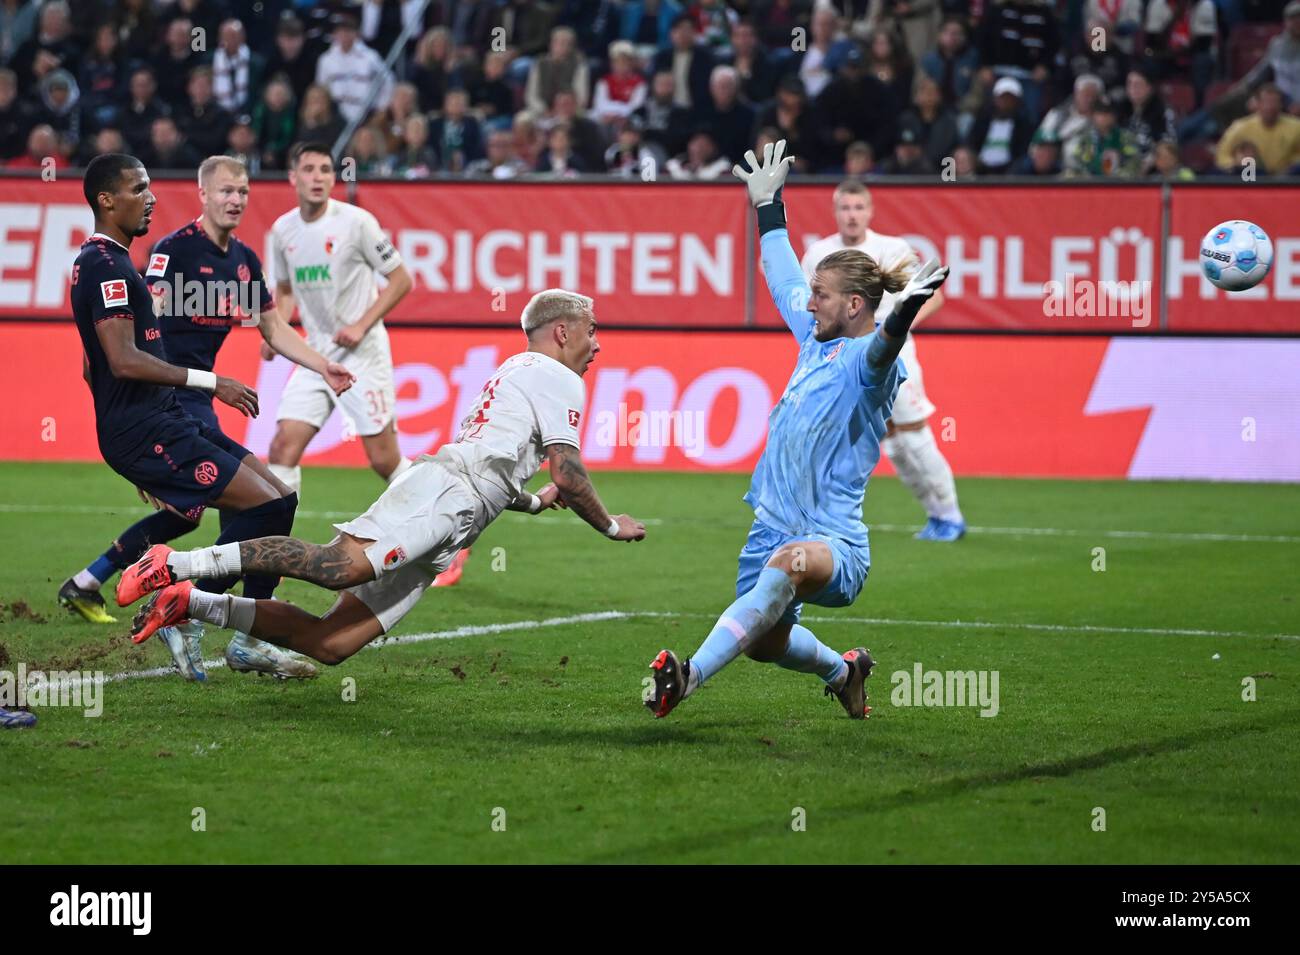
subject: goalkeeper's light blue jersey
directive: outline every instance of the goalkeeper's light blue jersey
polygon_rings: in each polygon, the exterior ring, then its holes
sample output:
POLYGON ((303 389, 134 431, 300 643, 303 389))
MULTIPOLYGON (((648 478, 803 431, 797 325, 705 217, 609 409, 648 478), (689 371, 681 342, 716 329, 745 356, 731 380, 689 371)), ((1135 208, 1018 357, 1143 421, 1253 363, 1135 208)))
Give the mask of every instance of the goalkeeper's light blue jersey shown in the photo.
POLYGON ((784 229, 767 232, 761 239, 763 269, 773 300, 799 344, 798 362, 781 398, 770 414, 767 442, 745 498, 761 522, 790 535, 820 534, 838 537, 865 548, 869 536, 860 516, 868 478, 880 458, 880 446, 899 386, 908 374, 900 359, 882 370, 869 367, 866 354, 876 334, 818 342, 812 334, 814 316, 806 310, 811 291, 784 229))

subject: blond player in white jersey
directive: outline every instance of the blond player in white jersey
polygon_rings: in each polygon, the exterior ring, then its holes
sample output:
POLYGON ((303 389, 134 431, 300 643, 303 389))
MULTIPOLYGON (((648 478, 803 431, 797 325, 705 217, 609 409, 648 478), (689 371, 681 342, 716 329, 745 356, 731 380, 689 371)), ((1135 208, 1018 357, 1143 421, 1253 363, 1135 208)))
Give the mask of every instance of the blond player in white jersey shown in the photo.
POLYGON ((306 369, 295 369, 282 395, 277 414, 277 430, 267 454, 271 471, 295 491, 301 492, 301 458, 309 442, 326 422, 337 403, 347 420, 343 424, 360 437, 372 469, 390 482, 412 464, 402 456, 397 442, 393 367, 390 344, 382 319, 411 290, 412 279, 372 213, 329 197, 336 180, 328 145, 299 142, 290 152, 289 177, 298 194, 298 207, 279 217, 271 228, 271 266, 276 282, 276 302, 283 318, 291 319, 295 304, 309 343, 321 354, 344 365, 358 378, 352 389, 336 399, 321 376, 306 369), (376 273, 387 277, 386 288, 377 291, 376 273))
POLYGON ((141 639, 158 628, 189 618, 244 631, 327 664, 337 664, 398 624, 438 574, 505 509, 536 513, 547 507, 568 507, 612 541, 641 541, 645 525, 626 515, 610 516, 595 490, 581 459, 579 435, 586 390, 581 378, 599 350, 591 298, 556 288, 536 294, 521 314, 529 348, 505 361, 487 382, 453 442, 418 460, 359 518, 335 526, 341 533, 327 546, 285 537, 272 537, 181 552, 159 544, 123 573, 116 594, 122 606, 151 591, 159 591, 136 616, 132 631, 141 639), (192 579, 243 573, 288 576, 342 592, 330 611, 320 618, 288 603, 196 591, 192 579), (547 459, 553 481, 532 495, 523 488, 547 459))
MULTIPOLYGON (((913 337, 909 334, 899 355, 909 375, 900 387, 882 447, 904 484, 924 507, 928 517, 925 527, 915 536, 919 539, 946 542, 959 540, 967 529, 958 503, 953 472, 937 445, 928 420, 936 409, 927 397, 913 337)), ((833 195, 837 232, 810 245, 800 263, 810 282, 820 261, 833 252, 851 248, 866 253, 886 272, 898 265, 909 265, 909 277, 921 264, 915 251, 902 237, 883 235, 869 229, 873 211, 870 193, 860 181, 848 180, 840 184, 833 195)), ((942 306, 944 299, 940 290, 919 311, 914 326, 942 306)), ((892 307, 894 296, 886 292, 876 313, 884 317, 892 307)))

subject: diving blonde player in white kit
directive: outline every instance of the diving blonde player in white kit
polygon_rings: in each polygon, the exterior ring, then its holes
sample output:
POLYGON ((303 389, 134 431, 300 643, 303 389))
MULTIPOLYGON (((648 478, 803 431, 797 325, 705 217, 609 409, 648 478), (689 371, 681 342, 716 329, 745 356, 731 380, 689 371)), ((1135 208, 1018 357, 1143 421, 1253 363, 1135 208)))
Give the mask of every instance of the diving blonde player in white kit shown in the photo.
MULTIPOLYGON (((900 354, 909 377, 901 384, 881 447, 895 468, 901 480, 926 510, 928 520, 924 528, 915 535, 917 539, 947 542, 958 540, 965 534, 966 525, 958 503, 953 472, 937 445, 927 419, 936 411, 926 394, 913 336, 908 335, 900 354)), ((906 264, 909 278, 921 266, 915 250, 901 237, 884 235, 870 230, 873 208, 870 192, 860 181, 848 180, 840 184, 833 195, 837 232, 810 245, 800 263, 810 283, 820 262, 829 254, 846 248, 866 252, 884 272, 906 264)), ((918 324, 944 304, 942 292, 937 291, 921 309, 913 324, 918 324)), ((885 316, 893 305, 894 295, 885 293, 877 312, 885 316)))
POLYGON ((591 298, 556 288, 536 294, 521 314, 529 348, 505 361, 491 376, 453 442, 409 467, 361 517, 335 526, 340 533, 328 546, 285 537, 270 537, 182 552, 157 544, 122 574, 116 593, 122 607, 153 591, 159 591, 136 616, 132 631, 141 639, 157 629, 188 618, 244 631, 327 664, 337 664, 398 624, 440 572, 505 509, 537 513, 545 507, 568 507, 612 541, 639 541, 645 537, 645 525, 626 515, 611 517, 596 493, 581 459, 579 437, 586 392, 582 377, 599 350, 591 298), (333 607, 320 618, 286 602, 205 593, 194 588, 193 579, 256 572, 293 577, 341 592, 333 607), (553 481, 534 495, 523 489, 547 459, 553 481))

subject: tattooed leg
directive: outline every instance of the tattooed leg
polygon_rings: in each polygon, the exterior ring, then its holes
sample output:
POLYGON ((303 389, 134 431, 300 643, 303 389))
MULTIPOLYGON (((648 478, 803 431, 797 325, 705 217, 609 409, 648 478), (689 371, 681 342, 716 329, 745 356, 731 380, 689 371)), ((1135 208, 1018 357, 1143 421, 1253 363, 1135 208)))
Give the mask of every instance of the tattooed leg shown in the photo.
POLYGON ((319 545, 288 537, 267 537, 239 543, 241 569, 245 573, 285 576, 313 583, 325 588, 338 590, 374 579, 373 569, 363 552, 366 543, 349 535, 342 535, 328 545, 319 545))
POLYGON ((290 577, 306 581, 328 589, 338 590, 374 580, 374 570, 364 550, 373 541, 344 533, 327 545, 319 545, 284 536, 275 536, 215 545, 190 551, 168 551, 166 559, 173 581, 219 578, 227 575, 242 576, 247 574, 290 577))

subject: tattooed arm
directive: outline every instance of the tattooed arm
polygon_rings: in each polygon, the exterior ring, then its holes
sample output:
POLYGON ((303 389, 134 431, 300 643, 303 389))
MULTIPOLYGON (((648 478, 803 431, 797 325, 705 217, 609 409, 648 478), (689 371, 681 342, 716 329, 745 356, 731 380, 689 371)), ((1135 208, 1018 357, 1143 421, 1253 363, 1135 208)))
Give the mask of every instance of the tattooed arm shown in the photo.
POLYGON ((577 448, 569 444, 557 443, 545 447, 549 463, 551 475, 558 492, 560 502, 571 509, 592 526, 613 539, 628 541, 644 539, 645 526, 627 515, 611 516, 601 501, 592 483, 577 448), (616 523, 617 532, 609 533, 616 523))

